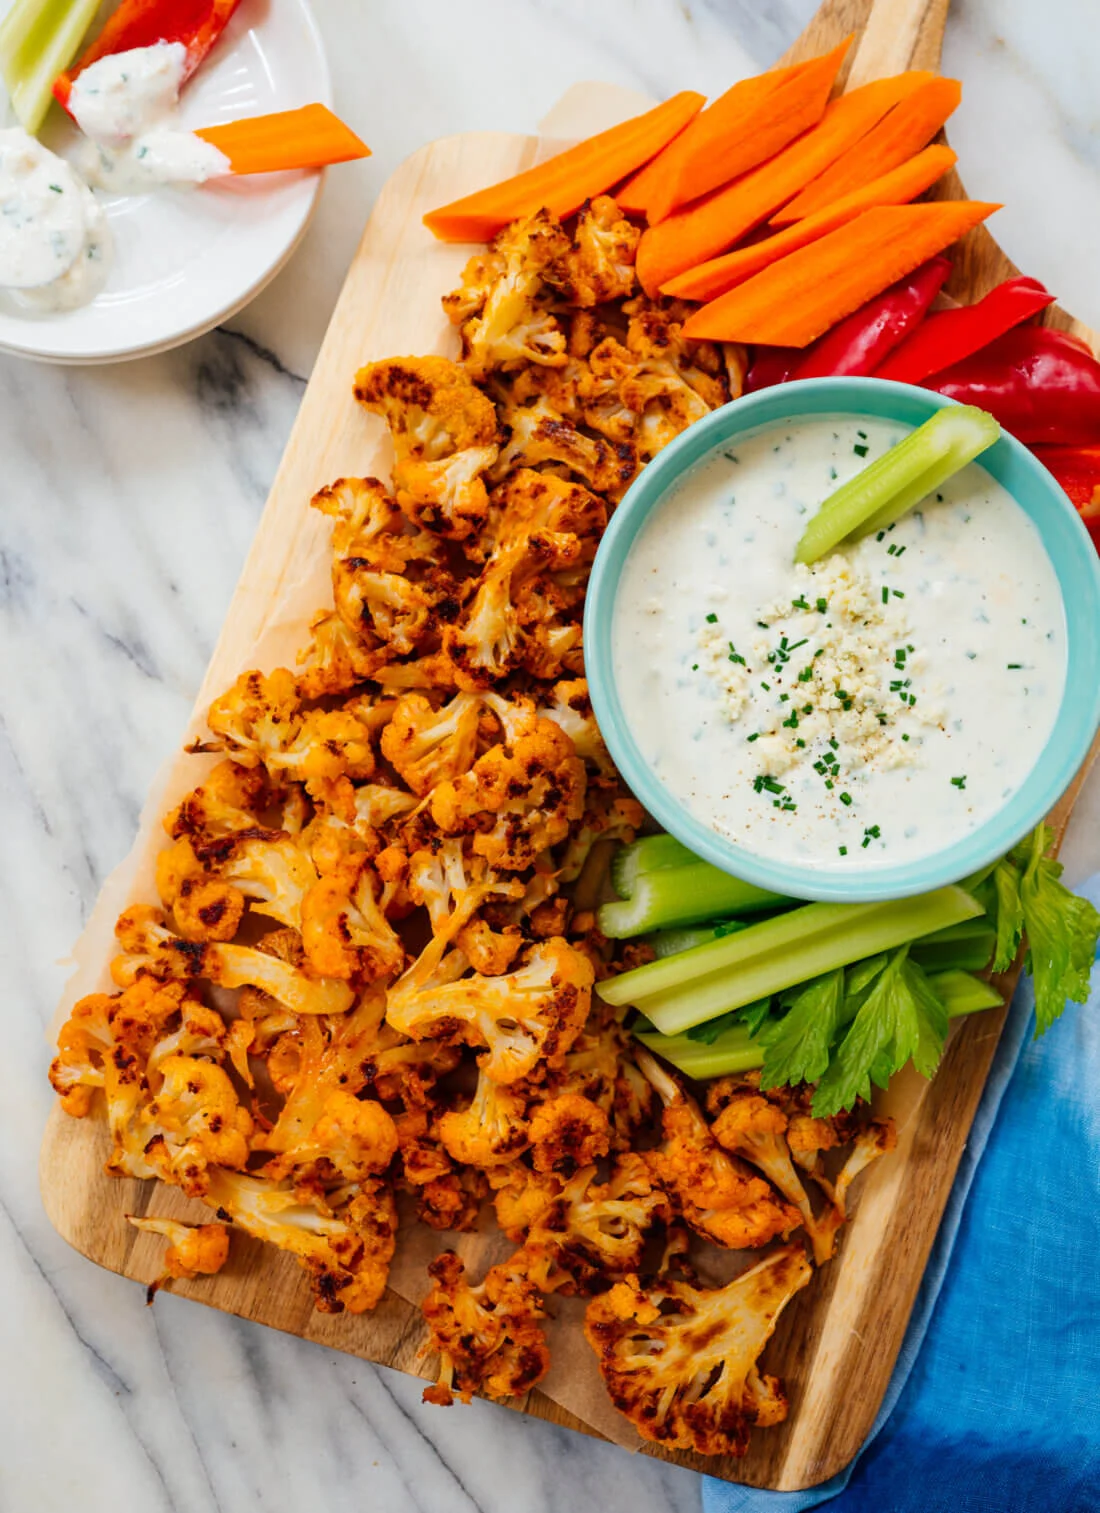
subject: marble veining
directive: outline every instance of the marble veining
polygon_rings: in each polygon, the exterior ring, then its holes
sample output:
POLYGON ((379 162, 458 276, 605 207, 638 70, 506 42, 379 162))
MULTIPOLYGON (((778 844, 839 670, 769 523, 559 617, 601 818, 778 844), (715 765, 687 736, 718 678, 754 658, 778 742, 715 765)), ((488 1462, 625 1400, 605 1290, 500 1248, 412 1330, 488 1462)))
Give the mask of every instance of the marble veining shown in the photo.
MULTIPOLYGON (((0 910, 5 1032, 0 1068, 0 1423, 0 1508, 4 1512, 197 1513, 323 1509, 328 1513, 550 1513, 598 1505, 607 1513, 688 1513, 701 1505, 697 1476, 483 1404, 444 1411, 420 1405, 420 1385, 398 1374, 162 1294, 148 1310, 137 1287, 81 1259, 54 1235, 42 1212, 34 1164, 50 1101, 43 1034, 65 975, 61 964, 106 875, 128 848, 149 781, 178 738, 223 617, 347 264, 374 196, 397 162, 432 137, 467 129, 530 130, 571 82, 600 78, 660 95, 688 85, 712 92, 779 55, 809 16, 814 0, 620 0, 597 8, 580 0, 465 0, 461 12, 429 0, 363 6, 360 0, 323 0, 318 6, 342 114, 374 147, 373 159, 332 173, 308 240, 277 281, 225 329, 169 355, 102 369, 58 369, 0 357, 0 910)), ((1037 11, 1024 0, 957 0, 945 60, 968 84, 954 136, 970 191, 1009 200, 995 227, 1017 262, 1053 283, 1070 307, 1100 326, 1093 248, 1100 242, 1100 147, 1094 89, 1100 45, 1091 0, 1060 0, 1037 11)), ((1095 784, 1068 846, 1071 877, 1096 867, 1095 784)))

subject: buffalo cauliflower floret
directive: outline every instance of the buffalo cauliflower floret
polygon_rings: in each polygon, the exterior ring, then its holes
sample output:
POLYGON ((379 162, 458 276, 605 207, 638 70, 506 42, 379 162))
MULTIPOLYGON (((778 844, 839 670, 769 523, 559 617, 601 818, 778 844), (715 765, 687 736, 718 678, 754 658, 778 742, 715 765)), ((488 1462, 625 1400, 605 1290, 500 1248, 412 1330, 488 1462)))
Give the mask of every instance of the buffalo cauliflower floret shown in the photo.
POLYGON ((492 867, 516 872, 532 865, 541 852, 565 839, 571 827, 583 814, 586 783, 584 765, 574 753, 571 741, 554 722, 538 718, 529 732, 515 737, 510 750, 504 745, 493 746, 460 778, 438 784, 431 797, 431 815, 444 835, 470 834, 473 853, 484 857, 492 867))
POLYGON ((208 1187, 208 1166, 215 1165, 238 1170, 246 1165, 253 1126, 252 1116, 239 1104, 235 1088, 226 1072, 216 1063, 175 1054, 164 1059, 158 1068, 161 1081, 158 1092, 141 1111, 138 1120, 144 1135, 143 1152, 149 1167, 164 1180, 181 1186, 188 1196, 203 1197, 208 1187))
POLYGON ((810 1281, 813 1270, 800 1245, 789 1245, 772 1253, 724 1287, 704 1290, 674 1280, 643 1289, 634 1276, 592 1301, 586 1312, 585 1331, 614 1404, 646 1440, 703 1454, 745 1455, 752 1428, 782 1422, 788 1405, 779 1381, 759 1371, 758 1361, 781 1313, 793 1295, 810 1281))
POLYGON ((594 716, 587 679, 581 677, 556 683, 550 691, 550 702, 540 706, 539 713, 555 722, 570 738, 577 754, 597 773, 605 777, 616 777, 617 773, 594 716))
MULTIPOLYGON (((264 949, 221 943, 192 942, 175 935, 166 928, 162 911, 138 904, 121 914, 115 930, 124 954, 112 963, 112 974, 119 987, 130 987, 143 972, 161 981, 205 978, 225 989, 252 986, 262 989, 294 1012, 331 1014, 344 1012, 352 1002, 352 991, 344 981, 309 978, 295 966, 264 949)), ((271 936, 263 944, 270 948, 271 936)))
POLYGON ((616 299, 629 297, 635 286, 635 257, 641 231, 622 215, 614 199, 604 194, 585 204, 578 217, 572 247, 556 259, 546 276, 569 304, 587 308, 616 299))
MULTIPOLYGON (((262 1176, 277 1181, 292 1176, 298 1189, 316 1187, 322 1193, 337 1181, 360 1182, 385 1170, 397 1152, 398 1138, 393 1118, 378 1102, 357 1097, 345 1090, 338 1089, 327 1093, 319 1117, 300 1142, 280 1151, 263 1169, 262 1176)), ((278 1149, 282 1142, 273 1131, 263 1143, 265 1149, 278 1149)))
POLYGON ((462 1111, 448 1111, 439 1119, 438 1132, 440 1142, 454 1160, 481 1168, 486 1168, 508 1163, 526 1150, 529 1142, 526 1112, 529 1099, 523 1092, 494 1081, 482 1069, 472 1101, 462 1111))
POLYGON ((611 1132, 607 1116, 600 1107, 578 1093, 563 1093, 539 1103, 531 1120, 529 1133, 534 1167, 538 1172, 553 1172, 569 1178, 581 1167, 588 1166, 607 1154, 611 1144, 611 1132))
POLYGON ((646 1052, 638 1052, 638 1063, 664 1104, 662 1146, 646 1154, 655 1179, 674 1200, 685 1222, 700 1235, 725 1248, 759 1247, 778 1236, 785 1237, 802 1223, 797 1209, 779 1199, 767 1181, 753 1174, 749 1168, 721 1148, 694 1101, 686 1096, 678 1084, 646 1052))
POLYGON ((346 693, 359 683, 375 675, 385 665, 391 654, 387 647, 368 646, 357 632, 350 628, 336 610, 327 610, 319 613, 310 624, 310 639, 298 658, 298 689, 302 697, 311 699, 346 693))
POLYGON ((476 757, 481 710, 478 699, 470 693, 461 692, 437 709, 422 693, 408 693, 398 700, 391 719, 383 731, 380 744, 383 754, 415 794, 424 797, 441 781, 457 777, 468 770, 476 757))
POLYGON ((541 1324, 543 1313, 540 1294, 514 1261, 492 1267, 480 1284, 473 1287, 465 1278, 463 1263, 453 1251, 444 1252, 428 1266, 434 1284, 421 1306, 430 1334, 423 1354, 439 1356, 438 1382, 424 1391, 424 1400, 445 1406, 452 1404, 455 1391, 466 1402, 476 1392, 501 1401, 528 1393, 547 1373, 550 1358, 541 1324))
POLYGON ((707 1107, 714 1117, 710 1130, 722 1148, 756 1166, 802 1216, 803 1225, 812 1242, 815 1262, 819 1265, 830 1259, 834 1251, 837 1230, 836 1211, 831 1207, 819 1219, 815 1214, 810 1198, 793 1165, 786 1137, 788 1120, 783 1111, 750 1085, 726 1077, 711 1085, 707 1094, 707 1107))
POLYGON ((601 436, 586 436, 564 417, 543 397, 528 407, 510 406, 504 415, 511 434, 489 476, 497 484, 519 468, 536 468, 547 464, 574 473, 591 489, 615 501, 620 498, 635 476, 638 461, 629 442, 612 442, 601 436))
POLYGON ((321 977, 356 981, 359 985, 395 976, 404 965, 405 949, 379 904, 382 888, 372 865, 364 858, 349 857, 311 887, 301 903, 301 940, 309 968, 321 977))
POLYGON ((246 1233, 294 1254, 309 1276, 317 1310, 324 1313, 361 1313, 374 1308, 383 1294, 395 1246, 397 1219, 392 1193, 382 1180, 375 1178, 345 1189, 340 1196, 351 1195, 335 1212, 301 1200, 292 1183, 274 1183, 244 1174, 216 1169, 209 1173, 209 1185, 204 1200, 246 1233))
POLYGON ((200 1275, 217 1274, 229 1256, 229 1236, 225 1225, 220 1223, 192 1225, 169 1219, 154 1219, 127 1214, 126 1218, 132 1226, 142 1232, 161 1235, 170 1241, 163 1256, 164 1272, 147 1288, 146 1301, 151 1304, 157 1291, 163 1286, 175 1279, 191 1280, 200 1275))
POLYGON ((509 1084, 529 1075, 540 1061, 550 1068, 557 1066, 577 1035, 587 1015, 594 975, 590 962, 564 940, 554 939, 532 946, 518 969, 499 977, 470 976, 457 980, 419 984, 411 972, 389 988, 386 1019, 397 1030, 415 1039, 434 1035, 488 1048, 480 1063, 491 1080, 509 1084))
POLYGON ((268 805, 270 795, 267 775, 262 767, 226 760, 217 764, 207 775, 203 782, 181 801, 165 818, 164 828, 174 838, 189 834, 212 839, 250 830, 261 830, 258 817, 268 805))
POLYGON ((497 460, 499 435, 494 407, 457 363, 434 356, 377 361, 359 370, 355 385, 356 398, 369 410, 382 416, 389 426, 395 449, 393 480, 398 502, 410 518, 429 531, 461 542, 479 534, 488 519, 488 498, 481 474, 497 460))
POLYGON ((444 647, 463 685, 479 691, 509 672, 523 660, 528 634, 519 619, 518 602, 532 580, 565 569, 588 568, 607 520, 606 506, 583 486, 525 468, 511 475, 493 494, 492 549, 472 599, 458 623, 444 628, 444 647))
POLYGON ((122 1154, 119 1144, 145 1090, 145 1075, 149 1058, 168 1025, 178 1023, 188 995, 183 983, 161 984, 145 977, 118 995, 96 993, 77 1000, 58 1034, 58 1053, 51 1065, 49 1077, 65 1111, 77 1118, 88 1114, 96 1091, 105 1091, 109 1123, 118 1154, 122 1154))
POLYGON ((551 266, 570 249, 569 239, 546 209, 510 223, 492 242, 489 255, 479 255, 468 265, 461 290, 443 301, 448 314, 460 322, 464 366, 477 380, 526 363, 556 367, 566 361, 566 336, 558 321, 545 307, 548 302, 544 279, 551 266))
POLYGON ((494 1202, 500 1227, 512 1240, 523 1245, 528 1273, 542 1291, 590 1292, 639 1267, 649 1235, 656 1225, 666 1225, 673 1215, 667 1197, 654 1182, 642 1156, 629 1151, 617 1160, 606 1182, 598 1183, 595 1165, 583 1167, 566 1181, 549 1174, 533 1173, 520 1162, 490 1177, 497 1190, 494 1202))

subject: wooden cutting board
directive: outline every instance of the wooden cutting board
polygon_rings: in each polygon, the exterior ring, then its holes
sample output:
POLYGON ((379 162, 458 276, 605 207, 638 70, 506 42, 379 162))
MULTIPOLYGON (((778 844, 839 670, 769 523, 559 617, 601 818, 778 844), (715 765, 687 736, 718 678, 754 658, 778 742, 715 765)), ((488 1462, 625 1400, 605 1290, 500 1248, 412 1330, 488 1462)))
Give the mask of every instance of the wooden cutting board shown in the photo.
MULTIPOLYGON (((787 1382, 792 1411, 785 1425, 757 1433, 744 1461, 705 1459, 646 1447, 581 1380, 586 1363, 555 1374, 519 1406, 529 1413, 736 1481, 785 1491, 815 1485, 841 1469, 861 1446, 882 1399, 997 1043, 1004 1012, 978 1015, 956 1026, 939 1073, 930 1085, 915 1076, 896 1078, 883 1105, 899 1120, 899 1149, 870 1173, 838 1256, 789 1307, 765 1359, 787 1382)), ((328 521, 306 507, 313 491, 342 474, 387 473, 391 454, 382 426, 352 400, 352 375, 362 362, 385 356, 455 350, 438 299, 455 284, 470 249, 439 245, 420 225, 424 210, 526 167, 548 148, 537 139, 503 134, 467 134, 434 142, 399 167, 379 198, 345 283, 185 738, 201 731, 208 702, 247 667, 292 664, 311 612, 330 601, 328 521)), ((100 1265, 146 1284, 159 1274, 163 1244, 126 1224, 125 1213, 209 1219, 209 1210, 158 1184, 108 1179, 103 1171, 108 1139, 101 1119, 73 1120, 55 1108, 44 1135, 40 1168, 44 1204, 54 1227, 73 1247, 100 1265)), ((229 1264, 218 1276, 173 1288, 195 1300, 405 1371, 429 1375, 415 1357, 425 1334, 415 1302, 391 1289, 375 1313, 357 1318, 315 1314, 304 1275, 293 1260, 237 1234, 229 1264)), ((792 61, 827 50, 852 30, 862 32, 849 83, 913 67, 937 67, 947 0, 827 0, 787 58, 792 61)), ((107 884, 74 954, 77 965, 58 1012, 64 1016, 77 996, 106 988, 114 919, 131 899, 152 897, 152 861, 162 842, 159 815, 200 780, 202 758, 179 756, 154 785, 133 850, 107 884)), ((590 85, 571 92, 552 129, 578 135, 640 108, 620 91, 590 85)), ((969 237, 956 266, 952 290, 971 299, 1013 271, 983 227, 969 237)), ((1062 835, 1083 774, 1052 817, 1062 835)), ((1054 324, 1075 325, 1055 310, 1054 324)))

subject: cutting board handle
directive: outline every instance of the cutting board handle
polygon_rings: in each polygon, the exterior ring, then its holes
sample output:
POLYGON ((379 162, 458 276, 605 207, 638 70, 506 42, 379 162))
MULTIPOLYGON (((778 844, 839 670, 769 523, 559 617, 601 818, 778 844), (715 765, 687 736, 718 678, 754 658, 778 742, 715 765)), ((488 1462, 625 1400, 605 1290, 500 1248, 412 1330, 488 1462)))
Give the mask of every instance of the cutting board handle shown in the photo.
POLYGON ((851 66, 846 86, 849 90, 865 83, 913 68, 934 69, 938 67, 950 0, 875 0, 869 14, 851 66))

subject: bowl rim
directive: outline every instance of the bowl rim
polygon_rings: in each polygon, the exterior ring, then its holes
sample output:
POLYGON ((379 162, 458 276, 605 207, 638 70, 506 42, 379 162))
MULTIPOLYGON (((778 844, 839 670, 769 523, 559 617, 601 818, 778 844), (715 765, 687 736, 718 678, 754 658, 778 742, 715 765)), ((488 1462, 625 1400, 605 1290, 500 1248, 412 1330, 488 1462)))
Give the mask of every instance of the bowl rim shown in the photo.
POLYGON ((698 856, 755 885, 795 898, 841 902, 883 901, 929 891, 964 878, 992 864, 1028 834, 1054 807, 1084 762, 1100 725, 1100 561, 1081 519, 1059 484, 1031 452, 1006 431, 977 462, 1007 489, 1036 525, 1057 577, 1065 613, 1067 656, 1066 680, 1052 735, 1019 789, 984 822, 945 849, 907 861, 846 869, 775 861, 724 838, 695 816, 652 771, 637 746, 623 711, 614 677, 610 640, 617 592, 628 553, 650 514, 692 467, 734 438, 774 423, 831 414, 863 415, 916 425, 957 401, 922 388, 867 376, 797 380, 740 397, 693 423, 646 465, 620 502, 604 534, 591 571, 584 613, 584 641, 589 692, 599 728, 623 779, 653 818, 698 856))

